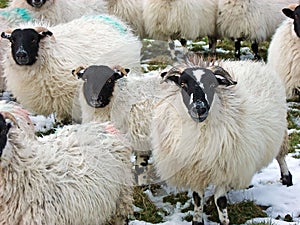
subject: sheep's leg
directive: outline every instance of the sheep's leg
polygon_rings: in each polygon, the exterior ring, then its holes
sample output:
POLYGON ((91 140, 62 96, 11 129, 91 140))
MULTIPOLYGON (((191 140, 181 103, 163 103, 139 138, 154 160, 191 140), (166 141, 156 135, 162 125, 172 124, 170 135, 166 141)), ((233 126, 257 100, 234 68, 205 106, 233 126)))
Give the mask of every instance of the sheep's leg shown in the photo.
POLYGON ((258 60, 260 60, 261 56, 260 58, 258 51, 259 49, 258 48, 258 44, 255 40, 253 43, 252 41, 251 48, 254 53, 254 58, 258 60))
POLYGON ((193 192, 194 208, 194 214, 193 218, 192 225, 204 225, 203 217, 204 199, 204 193, 202 192, 193 192))
POLYGON ((176 59, 175 50, 175 45, 174 41, 170 38, 168 40, 169 49, 170 49, 171 58, 174 60, 176 59))
POLYGON ((216 191, 214 197, 215 203, 217 207, 219 218, 220 221, 222 225, 229 225, 229 219, 227 209, 227 203, 226 192, 224 188, 218 187, 217 186, 216 191))
POLYGON ((135 168, 135 175, 136 183, 140 186, 146 185, 149 184, 148 171, 148 161, 150 157, 149 155, 145 154, 144 155, 142 154, 137 153, 136 155, 135 168))
POLYGON ((281 177, 282 183, 283 185, 292 186, 293 184, 292 180, 292 176, 289 170, 286 162, 285 157, 288 153, 288 136, 287 132, 285 132, 285 136, 282 144, 280 150, 279 154, 277 155, 276 159, 279 165, 281 173, 281 177))
POLYGON ((238 59, 240 59, 241 54, 240 50, 241 46, 241 42, 242 40, 243 39, 239 38, 235 40, 235 57, 238 59))
POLYGON ((188 52, 187 45, 187 40, 185 38, 181 38, 180 41, 181 44, 183 49, 183 54, 186 54, 188 52))
POLYGON ((217 38, 212 36, 208 36, 209 44, 209 49, 211 50, 212 54, 214 54, 215 56, 216 52, 217 38))

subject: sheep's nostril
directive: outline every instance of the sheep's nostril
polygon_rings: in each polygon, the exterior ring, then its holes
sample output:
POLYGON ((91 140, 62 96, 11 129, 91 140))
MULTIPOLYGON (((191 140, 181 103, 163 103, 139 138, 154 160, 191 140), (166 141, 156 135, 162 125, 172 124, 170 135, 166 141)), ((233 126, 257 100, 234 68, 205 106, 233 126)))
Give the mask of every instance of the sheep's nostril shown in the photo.
POLYGON ((19 58, 23 58, 27 57, 27 53, 24 51, 18 51, 16 54, 17 57, 19 58))

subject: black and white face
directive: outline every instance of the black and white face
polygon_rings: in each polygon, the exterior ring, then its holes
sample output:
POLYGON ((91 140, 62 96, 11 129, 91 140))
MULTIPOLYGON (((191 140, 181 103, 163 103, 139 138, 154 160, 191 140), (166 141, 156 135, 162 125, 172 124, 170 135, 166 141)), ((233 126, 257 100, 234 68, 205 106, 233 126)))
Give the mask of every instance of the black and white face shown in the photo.
POLYGON ((2 32, 1 37, 4 38, 8 39, 11 43, 11 51, 14 61, 19 65, 33 65, 36 61, 38 57, 39 44, 41 39, 48 35, 52 35, 53 34, 49 31, 39 33, 35 30, 30 28, 26 29, 15 29, 12 33, 8 33, 2 32))
POLYGON ((120 71, 116 71, 107 66, 99 65, 101 66, 91 66, 84 70, 77 73, 77 76, 83 80, 84 80, 83 89, 83 93, 85 98, 88 105, 94 108, 102 108, 106 106, 110 103, 111 98, 113 95, 115 85, 115 81, 125 76, 120 71))
POLYGON ((294 20, 294 30, 297 36, 300 38, 300 6, 298 6, 293 10, 288 8, 284 8, 282 11, 286 16, 294 20))
POLYGON ((203 68, 187 68, 178 76, 170 76, 168 79, 173 81, 182 88, 181 91, 183 101, 187 109, 189 114, 194 121, 199 122, 203 122, 207 118, 210 108, 212 104, 215 92, 215 89, 218 84, 218 82, 213 72, 210 70, 203 68))
POLYGON ((37 8, 41 8, 46 2, 48 0, 26 0, 28 4, 32 6, 33 7, 37 8))
POLYGON ((7 143, 8 138, 7 135, 8 137, 8 132, 11 127, 11 124, 6 122, 5 119, 1 113, 0 115, 0 156, 1 158, 4 149, 7 143))

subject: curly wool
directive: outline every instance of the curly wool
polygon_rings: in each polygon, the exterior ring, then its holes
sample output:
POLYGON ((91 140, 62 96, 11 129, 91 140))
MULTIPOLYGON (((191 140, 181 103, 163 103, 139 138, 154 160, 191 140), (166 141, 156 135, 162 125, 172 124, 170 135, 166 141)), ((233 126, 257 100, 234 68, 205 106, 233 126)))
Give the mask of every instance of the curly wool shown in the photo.
POLYGON ((111 124, 88 123, 90 124, 66 126, 52 135, 37 139, 28 136, 27 131, 13 127, 10 131, 7 146, 4 150, 0 165, 0 224, 105 224, 108 220, 120 217, 125 218, 132 210, 132 189, 133 181, 130 162, 130 149, 120 134, 110 134, 106 129, 111 124))
POLYGON ((295 96, 295 90, 299 90, 300 84, 300 69, 298 63, 300 59, 300 40, 295 33, 294 28, 293 20, 288 18, 282 24, 276 31, 270 43, 268 51, 268 64, 274 68, 278 73, 282 79, 285 85, 287 99, 291 98, 295 96))
POLYGON ((196 191, 203 190, 210 184, 224 188, 225 190, 246 188, 249 184, 254 173, 270 163, 277 155, 280 149, 287 126, 286 121, 287 108, 283 86, 277 74, 269 67, 257 62, 228 62, 219 64, 237 81, 237 85, 226 87, 220 86, 216 88, 216 94, 207 119, 201 123, 196 123, 191 119, 183 102, 179 87, 174 84, 169 84, 168 95, 159 103, 154 111, 154 115, 151 132, 154 159, 158 173, 162 179, 177 187, 190 188, 196 191))
MULTIPOLYGON (((78 104, 77 93, 79 82, 71 73, 72 69, 79 65, 92 63, 97 64, 101 63, 114 64, 117 62, 128 67, 139 68, 141 44, 137 37, 133 35, 131 31, 127 26, 114 16, 101 15, 97 16, 82 17, 73 21, 48 28, 53 33, 53 37, 47 37, 41 40, 39 47, 38 58, 36 62, 31 66, 18 66, 9 52, 4 62, 7 87, 24 107, 29 110, 38 114, 47 115, 53 113, 57 113, 57 120, 63 120, 72 118, 76 121, 80 121, 81 115, 80 108, 78 104)), ((28 27, 43 26, 43 24, 25 24, 21 27, 28 27)))

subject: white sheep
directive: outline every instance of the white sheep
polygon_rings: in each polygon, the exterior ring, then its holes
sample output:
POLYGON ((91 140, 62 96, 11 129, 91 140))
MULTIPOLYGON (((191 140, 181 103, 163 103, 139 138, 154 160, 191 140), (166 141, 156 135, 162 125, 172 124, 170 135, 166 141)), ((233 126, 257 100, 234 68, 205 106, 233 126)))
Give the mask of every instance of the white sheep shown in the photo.
MULTIPOLYGON (((146 35, 154 39, 166 41, 170 41, 176 39, 185 38, 194 40, 199 37, 208 36, 215 40, 216 36, 216 24, 217 2, 216 0, 171 0, 173 1, 165 0, 144 0, 143 13, 143 17, 146 35)), ((174 46, 170 43, 171 57, 175 58, 174 46)), ((214 46, 217 43, 213 43, 214 46)), ((215 49, 215 46, 211 47, 215 49)))
POLYGON ((135 34, 139 34, 138 35, 141 39, 145 37, 145 31, 143 17, 143 4, 144 0, 103 0, 106 2, 106 6, 109 14, 115 15, 116 16, 120 18, 129 24, 133 30, 135 34))
POLYGON ((9 7, 16 8, 24 8, 31 12, 37 20, 41 20, 48 21, 51 25, 55 25, 60 23, 64 23, 80 17, 84 15, 88 15, 103 14, 107 13, 107 8, 105 0, 67 0, 69 1, 60 0, 10 0, 9 7))
POLYGON ((0 114, 0 153, 1 158, 0 165, 0 224, 99 224, 103 225, 107 222, 113 221, 112 224, 123 225, 128 221, 128 216, 132 211, 132 198, 133 176, 131 170, 130 156, 131 150, 122 135, 109 123, 90 123, 82 125, 73 125, 65 126, 54 134, 40 138, 32 138, 30 131, 17 126, 13 126, 5 121, 6 116, 16 122, 12 115, 6 111, 0 114))
POLYGON ((139 68, 141 44, 137 37, 133 35, 129 27, 114 16, 100 15, 98 16, 89 16, 76 19, 68 23, 62 24, 47 28, 43 23, 39 25, 33 24, 26 24, 12 31, 2 33, 2 37, 11 40, 12 53, 5 58, 4 64, 8 90, 11 90, 14 95, 21 104, 27 109, 32 112, 46 116, 52 113, 56 113, 58 121, 68 120, 72 119, 79 122, 81 117, 80 109, 77 105, 77 88, 80 81, 71 75, 71 70, 79 64, 102 63, 112 64, 116 62, 126 66, 139 68))
POLYGON ((299 17, 300 13, 300 7, 298 6, 293 8, 284 8, 283 12, 288 18, 281 25, 276 31, 270 43, 268 51, 268 64, 276 70, 282 79, 285 85, 287 98, 289 99, 295 96, 297 89, 299 92, 300 84, 300 70, 297 62, 299 61, 300 55, 300 21, 299 17))
POLYGON ((162 180, 166 180, 168 184, 183 188, 189 188, 194 191, 193 195, 195 202, 193 224, 203 224, 204 191, 209 184, 214 185, 215 189, 214 196, 219 215, 220 223, 228 225, 229 221, 227 211, 227 205, 226 192, 232 189, 238 189, 247 188, 254 174, 267 165, 278 155, 287 127, 286 117, 287 109, 283 85, 277 73, 269 66, 256 62, 244 61, 220 62, 218 66, 201 67, 199 63, 194 63, 192 56, 188 66, 176 67, 162 74, 167 82, 168 88, 164 87, 165 97, 157 105, 153 113, 151 132, 154 162, 158 173, 162 180), (224 70, 238 83, 223 81, 224 77, 218 79, 224 70))
MULTIPOLYGON (((32 16, 30 12, 28 10, 20 8, 3 8, 5 9, 0 9, 0 29, 1 31, 6 29, 9 27, 32 20, 32 16)), ((0 42, 0 91, 4 91, 6 88, 5 81, 3 77, 3 67, 2 63, 4 54, 7 50, 2 42, 0 42)))
POLYGON ((297 2, 294 0, 263 0, 265 1, 257 0, 218 0, 217 28, 218 36, 222 38, 231 38, 236 40, 235 53, 237 58, 240 58, 240 44, 241 40, 245 39, 253 42, 251 47, 254 53, 254 57, 258 59, 260 58, 258 51, 258 43, 265 41, 272 36, 279 25, 284 19, 284 15, 281 13, 281 9, 289 4, 297 2))
POLYGON ((129 73, 128 77, 123 77, 129 72, 117 67, 113 69, 107 66, 101 65, 93 65, 86 68, 80 67, 73 71, 73 75, 78 75, 82 80, 82 84, 79 93, 79 100, 82 112, 82 122, 98 121, 99 122, 112 121, 116 127, 122 131, 131 142, 134 151, 136 155, 136 160, 135 164, 137 173, 137 184, 142 185, 151 182, 150 178, 144 170, 148 170, 147 164, 151 153, 150 130, 150 126, 152 115, 152 110, 159 99, 158 91, 160 78, 157 74, 152 74, 142 75, 134 73, 129 73))

